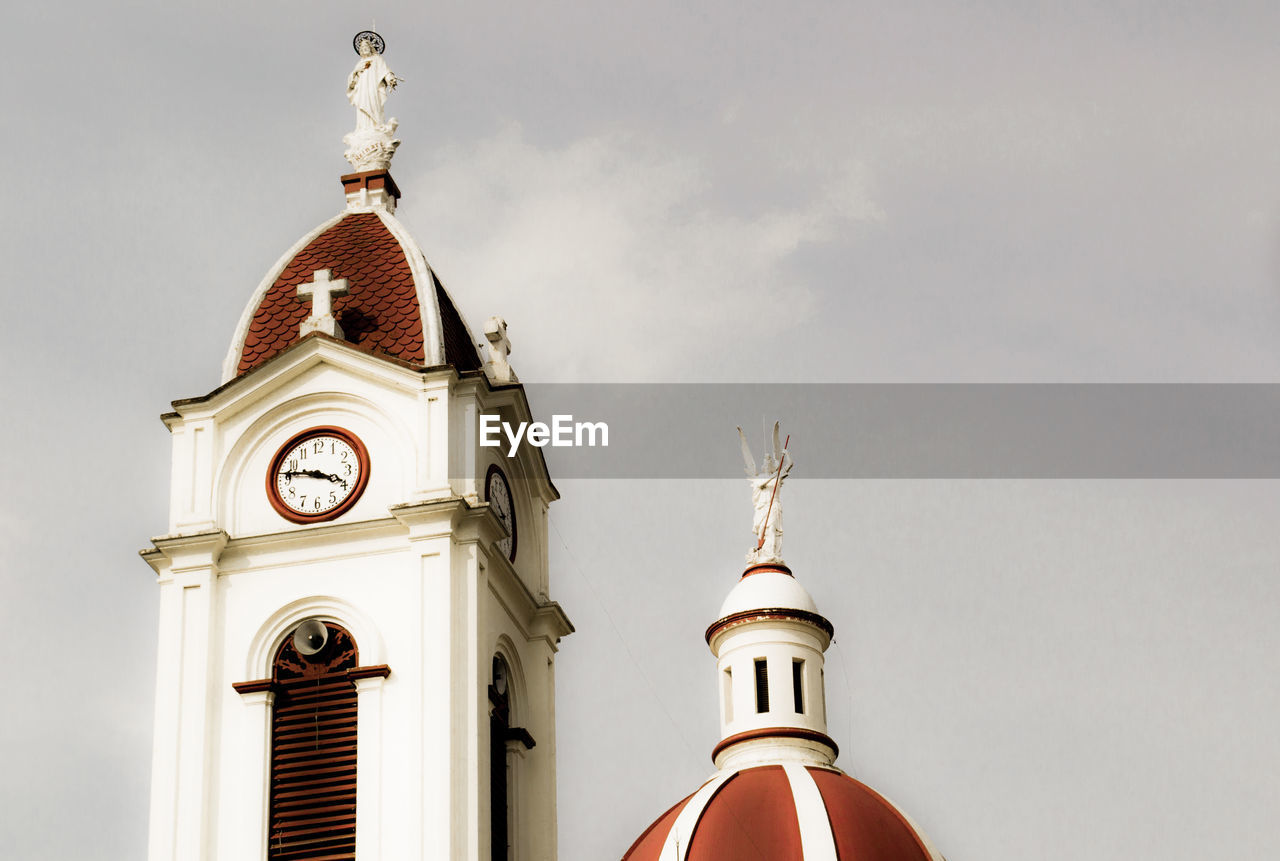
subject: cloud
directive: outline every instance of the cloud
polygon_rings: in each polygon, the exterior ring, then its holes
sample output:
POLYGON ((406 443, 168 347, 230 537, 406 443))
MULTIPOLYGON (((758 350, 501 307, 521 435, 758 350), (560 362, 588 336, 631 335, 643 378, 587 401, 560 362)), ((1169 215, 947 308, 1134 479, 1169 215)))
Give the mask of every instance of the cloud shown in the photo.
POLYGON ((25 559, 29 537, 37 524, 29 514, 21 514, 7 506, 0 507, 0 583, 19 580, 19 563, 25 559), (11 576, 4 576, 6 572, 11 576))
POLYGON ((804 245, 833 241, 854 225, 884 217, 869 195, 866 169, 854 163, 835 166, 789 202, 741 212, 719 204, 705 164, 635 135, 607 134, 582 138, 561 147, 542 148, 526 140, 521 126, 511 125, 472 146, 446 148, 438 153, 435 165, 412 183, 430 198, 429 210, 401 211, 473 326, 496 312, 512 326, 515 365, 525 380, 653 380, 732 373, 724 365, 724 340, 765 341, 778 327, 794 325, 814 311, 814 289, 787 264, 804 245), (522 333, 539 348, 524 360, 520 350, 522 333))

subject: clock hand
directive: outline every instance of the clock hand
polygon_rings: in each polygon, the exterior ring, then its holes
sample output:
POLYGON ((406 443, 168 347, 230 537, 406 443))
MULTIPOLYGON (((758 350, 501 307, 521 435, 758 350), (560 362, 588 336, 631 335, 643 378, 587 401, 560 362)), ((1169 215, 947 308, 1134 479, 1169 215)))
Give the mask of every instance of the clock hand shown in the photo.
POLYGON ((336 476, 322 472, 318 470, 294 470, 286 471, 283 475, 289 478, 296 476, 303 476, 322 479, 328 479, 332 481, 336 479, 336 476))
POLYGON ((348 482, 343 478, 335 474, 327 473, 317 470, 292 470, 281 473, 286 479, 290 479, 296 476, 302 476, 320 479, 326 479, 332 483, 340 484, 345 491, 348 487, 348 482))

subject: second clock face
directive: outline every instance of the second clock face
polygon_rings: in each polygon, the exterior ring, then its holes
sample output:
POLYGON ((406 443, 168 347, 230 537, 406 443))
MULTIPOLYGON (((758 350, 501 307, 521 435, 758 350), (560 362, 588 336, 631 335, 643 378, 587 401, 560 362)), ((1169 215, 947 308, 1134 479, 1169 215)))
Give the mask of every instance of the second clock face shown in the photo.
POLYGON ((315 522, 333 519, 351 507, 359 497, 368 479, 369 467, 367 452, 357 437, 339 428, 313 428, 292 438, 277 452, 267 477, 269 498, 278 512, 294 522, 315 522))
POLYGON ((517 531, 514 502, 509 484, 503 471, 497 465, 491 465, 486 476, 485 491, 486 499, 492 507, 499 520, 509 529, 510 536, 499 541, 496 545, 500 551, 505 553, 510 561, 514 561, 517 547, 517 531))

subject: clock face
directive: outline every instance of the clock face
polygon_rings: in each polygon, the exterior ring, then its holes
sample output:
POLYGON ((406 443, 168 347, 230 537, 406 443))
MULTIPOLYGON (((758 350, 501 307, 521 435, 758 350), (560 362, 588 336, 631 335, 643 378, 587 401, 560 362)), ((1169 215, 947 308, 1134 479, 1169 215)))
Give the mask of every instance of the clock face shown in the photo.
POLYGON ((334 519, 354 505, 366 486, 369 475, 369 460, 367 451, 359 439, 349 432, 335 427, 319 427, 302 432, 285 443, 274 457, 267 475, 267 493, 272 506, 285 518, 297 523, 313 523, 334 519))
POLYGON ((517 529, 514 503, 507 477, 496 464, 489 467, 485 484, 485 496, 498 518, 509 530, 510 536, 496 543, 498 550, 505 553, 510 561, 514 561, 517 548, 517 529))

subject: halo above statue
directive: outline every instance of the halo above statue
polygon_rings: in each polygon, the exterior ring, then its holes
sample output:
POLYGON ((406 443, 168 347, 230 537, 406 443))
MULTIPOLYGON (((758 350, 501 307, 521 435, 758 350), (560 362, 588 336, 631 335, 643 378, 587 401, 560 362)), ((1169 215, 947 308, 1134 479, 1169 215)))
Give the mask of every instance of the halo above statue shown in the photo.
POLYGON ((360 55, 360 43, 367 39, 371 44, 373 51, 378 54, 383 54, 385 47, 385 43, 382 37, 377 33, 371 30, 359 32, 353 39, 353 47, 356 53, 360 55))

